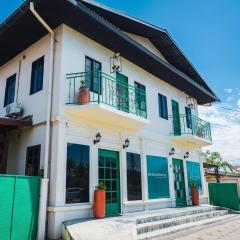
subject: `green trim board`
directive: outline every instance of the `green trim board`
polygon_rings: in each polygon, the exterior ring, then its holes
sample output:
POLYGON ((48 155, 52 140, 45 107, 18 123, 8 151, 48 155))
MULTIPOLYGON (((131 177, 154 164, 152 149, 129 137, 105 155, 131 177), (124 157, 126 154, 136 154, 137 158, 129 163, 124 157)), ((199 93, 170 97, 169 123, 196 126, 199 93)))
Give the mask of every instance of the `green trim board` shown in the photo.
POLYGON ((106 187, 106 216, 110 216, 119 214, 121 211, 121 205, 120 184, 120 179, 119 158, 119 153, 115 151, 112 151, 103 149, 99 149, 99 182, 103 181, 106 187))
POLYGON ((176 136, 180 136, 181 134, 181 125, 180 118, 179 107, 179 103, 177 101, 173 100, 171 101, 172 103, 172 111, 173 123, 173 127, 174 135, 176 136))
POLYGON ((199 193, 201 194, 203 193, 202 188, 201 172, 200 167, 200 163, 196 162, 188 161, 186 161, 187 171, 188 181, 189 195, 191 195, 191 185, 192 183, 196 183, 198 185, 199 193))
POLYGON ((168 159, 164 157, 154 156, 147 155, 147 167, 148 187, 148 195, 149 199, 169 198, 170 196, 169 184, 168 163, 168 159))
POLYGON ((173 168, 174 184, 175 194, 176 202, 176 206, 186 206, 186 198, 185 181, 184 176, 183 161, 179 159, 174 159, 172 160, 173 164, 173 168))

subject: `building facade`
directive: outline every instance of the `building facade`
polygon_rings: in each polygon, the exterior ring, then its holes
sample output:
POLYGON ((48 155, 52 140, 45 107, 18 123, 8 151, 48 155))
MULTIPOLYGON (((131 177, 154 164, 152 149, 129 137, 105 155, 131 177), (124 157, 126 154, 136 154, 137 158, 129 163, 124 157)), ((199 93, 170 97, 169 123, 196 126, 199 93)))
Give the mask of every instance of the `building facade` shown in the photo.
POLYGON ((6 118, 6 114, 14 110, 8 108, 18 103, 23 107, 23 114, 17 119, 31 118, 33 124, 29 127, 21 127, 7 132, 8 140, 7 154, 1 156, 2 167, 0 172, 9 174, 36 175, 40 174, 49 180, 49 189, 47 209, 49 239, 58 239, 61 235, 61 223, 67 220, 92 217, 93 195, 96 186, 102 181, 106 186, 106 216, 170 207, 191 205, 190 187, 193 182, 198 184, 201 202, 208 203, 208 196, 202 163, 201 147, 212 143, 210 124, 198 117, 198 104, 210 103, 218 100, 165 30, 150 25, 89 1, 60 1, 55 5, 46 1, 33 1, 37 12, 53 30, 54 36, 48 34, 42 25, 30 11, 27 0, 8 20, 9 24, 1 24, 2 34, 0 44, 10 51, 1 50, 0 73, 1 90, 0 95, 0 113, 2 118, 6 118), (82 86, 87 86, 89 93, 86 104, 79 102, 79 92, 82 86), (23 34, 32 30, 31 36, 19 37, 18 48, 14 47, 14 35, 23 34), (49 100, 50 98, 50 133, 47 126, 49 100), (53 7, 59 10, 52 13, 53 7), (24 14, 19 16, 20 9, 24 14))

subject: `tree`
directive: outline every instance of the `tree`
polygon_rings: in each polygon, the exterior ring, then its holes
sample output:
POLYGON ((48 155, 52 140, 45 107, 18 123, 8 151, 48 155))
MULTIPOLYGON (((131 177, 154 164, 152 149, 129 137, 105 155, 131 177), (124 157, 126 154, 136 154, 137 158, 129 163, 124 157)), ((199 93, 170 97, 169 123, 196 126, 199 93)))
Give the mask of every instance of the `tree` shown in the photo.
POLYGON ((228 168, 231 172, 238 171, 236 167, 226 161, 222 159, 222 157, 220 153, 215 151, 216 152, 210 152, 208 149, 205 153, 206 163, 216 165, 223 169, 225 172, 226 174, 228 168))

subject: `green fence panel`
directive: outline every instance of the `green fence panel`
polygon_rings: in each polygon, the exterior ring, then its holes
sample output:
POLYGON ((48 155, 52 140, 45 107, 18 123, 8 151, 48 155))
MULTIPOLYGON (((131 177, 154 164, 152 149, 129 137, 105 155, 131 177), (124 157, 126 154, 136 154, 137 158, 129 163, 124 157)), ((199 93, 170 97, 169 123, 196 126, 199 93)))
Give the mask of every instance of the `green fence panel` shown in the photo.
MULTIPOLYGON (((3 240, 28 240, 32 240, 36 239, 38 220, 39 201, 40 181, 39 177, 20 176, 8 175, 0 175, 0 201, 1 199, 0 208, 1 217, 7 220, 2 228, 0 224, 0 239, 3 240), (5 207, 1 204, 5 202, 5 207), (7 206, 8 211, 4 210, 7 206), (11 201, 8 200, 11 199, 11 201)), ((0 222, 2 222, 0 218, 0 222)))
POLYGON ((209 192, 210 204, 218 206, 225 207, 230 209, 239 211, 240 210, 239 205, 239 198, 238 193, 237 184, 233 183, 210 183, 208 184, 209 188, 209 192))
POLYGON ((0 239, 3 240, 10 240, 11 238, 11 233, 12 215, 12 209, 14 197, 15 177, 8 177, 8 178, 0 176, 0 239))

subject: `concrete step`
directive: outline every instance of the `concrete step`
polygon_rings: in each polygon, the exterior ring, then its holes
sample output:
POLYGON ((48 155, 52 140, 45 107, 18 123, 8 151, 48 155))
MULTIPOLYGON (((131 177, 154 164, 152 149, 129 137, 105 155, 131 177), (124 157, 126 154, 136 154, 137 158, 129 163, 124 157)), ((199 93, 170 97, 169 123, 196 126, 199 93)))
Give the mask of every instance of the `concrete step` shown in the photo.
POLYGON ((192 208, 194 207, 184 208, 183 209, 179 208, 174 210, 168 211, 171 213, 158 213, 160 212, 153 213, 149 213, 145 216, 141 216, 136 219, 136 223, 139 224, 150 222, 157 221, 174 218, 183 216, 197 214, 204 213, 206 212, 219 210, 220 208, 215 206, 211 206, 209 207, 198 207, 192 208))
POLYGON ((138 234, 142 234, 148 232, 150 232, 158 230, 175 226, 192 222, 200 221, 206 219, 215 218, 213 217, 223 216, 228 214, 228 210, 219 210, 217 211, 211 211, 200 213, 187 215, 173 218, 156 221, 143 223, 137 225, 137 232, 138 234))
POLYGON ((234 217, 238 217, 240 215, 234 214, 228 214, 226 215, 220 216, 202 220, 196 222, 192 222, 179 225, 162 229, 154 231, 141 234, 138 235, 138 240, 150 240, 159 238, 159 240, 161 236, 163 236, 175 233, 179 231, 187 230, 191 228, 200 226, 205 225, 207 225, 219 222, 225 221, 230 219, 234 219, 234 217))

